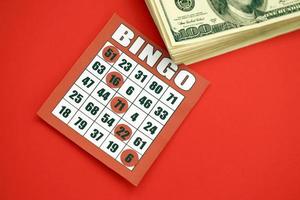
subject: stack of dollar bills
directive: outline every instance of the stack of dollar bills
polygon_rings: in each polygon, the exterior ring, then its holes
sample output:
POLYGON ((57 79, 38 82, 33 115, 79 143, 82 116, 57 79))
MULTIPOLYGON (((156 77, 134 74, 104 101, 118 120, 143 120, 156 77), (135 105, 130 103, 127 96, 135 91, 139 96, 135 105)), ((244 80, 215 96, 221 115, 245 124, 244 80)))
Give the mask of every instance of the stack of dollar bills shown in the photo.
POLYGON ((230 51, 292 31, 300 28, 300 0, 146 0, 147 5, 174 62, 178 64, 190 64, 216 56, 230 51))

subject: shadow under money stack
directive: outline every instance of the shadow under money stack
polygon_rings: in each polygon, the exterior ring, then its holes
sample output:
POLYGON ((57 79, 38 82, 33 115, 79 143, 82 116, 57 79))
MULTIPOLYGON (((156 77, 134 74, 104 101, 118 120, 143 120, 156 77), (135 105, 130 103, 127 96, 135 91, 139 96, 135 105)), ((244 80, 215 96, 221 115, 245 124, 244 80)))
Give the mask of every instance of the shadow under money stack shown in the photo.
POLYGON ((300 28, 300 0, 146 0, 147 5, 174 62, 178 64, 190 64, 216 56, 230 51, 274 37, 300 28))

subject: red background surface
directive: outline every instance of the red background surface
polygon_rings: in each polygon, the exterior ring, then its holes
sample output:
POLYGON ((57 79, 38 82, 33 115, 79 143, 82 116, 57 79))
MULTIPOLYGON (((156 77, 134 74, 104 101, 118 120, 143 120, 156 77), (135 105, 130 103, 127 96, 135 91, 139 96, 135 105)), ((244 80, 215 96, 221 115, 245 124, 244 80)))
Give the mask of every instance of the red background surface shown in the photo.
POLYGON ((36 116, 36 112, 48 96, 100 30, 115 12, 158 44, 163 45, 158 32, 142 0, 126 0, 105 1, 95 0, 75 1, 1 0, 0 5, 1 70, 0 77, 1 104, 0 155, 0 200, 15 199, 29 200, 38 199, 185 199, 222 200, 300 200, 300 77, 299 55, 300 47, 300 31, 295 32, 190 66, 191 68, 211 81, 211 85, 203 97, 184 122, 170 142, 146 175, 139 186, 135 187, 71 142, 36 116))

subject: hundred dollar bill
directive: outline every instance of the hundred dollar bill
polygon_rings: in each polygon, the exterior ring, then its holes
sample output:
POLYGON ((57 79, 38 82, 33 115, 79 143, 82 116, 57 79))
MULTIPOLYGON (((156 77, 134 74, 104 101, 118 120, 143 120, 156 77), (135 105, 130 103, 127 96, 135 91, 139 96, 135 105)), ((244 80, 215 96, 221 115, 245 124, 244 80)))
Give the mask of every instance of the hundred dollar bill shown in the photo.
POLYGON ((213 39, 217 37, 222 37, 228 34, 232 34, 269 25, 276 22, 300 16, 300 0, 148 0, 154 5, 155 5, 161 21, 167 34, 172 47, 213 39))

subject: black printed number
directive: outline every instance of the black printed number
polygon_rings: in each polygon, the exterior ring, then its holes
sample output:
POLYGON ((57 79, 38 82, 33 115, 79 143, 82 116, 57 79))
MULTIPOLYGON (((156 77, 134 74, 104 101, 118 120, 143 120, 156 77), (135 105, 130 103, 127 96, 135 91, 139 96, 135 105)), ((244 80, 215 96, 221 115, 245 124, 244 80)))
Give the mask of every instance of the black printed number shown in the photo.
POLYGON ((82 80, 83 85, 87 87, 88 88, 90 88, 95 82, 95 81, 88 77, 86 77, 86 78, 82 80))
POLYGON ((154 91, 156 94, 160 94, 162 91, 163 90, 163 86, 159 85, 156 81, 153 81, 151 85, 149 86, 150 90, 154 91))
POLYGON ((101 89, 97 92, 97 93, 99 97, 101 97, 106 101, 110 95, 110 92, 108 92, 103 88, 101 89))
POLYGON ((160 117, 160 119, 165 120, 169 113, 161 107, 157 107, 157 109, 154 113, 155 115, 160 117))
POLYGON ((167 101, 171 101, 171 103, 173 106, 176 101, 177 101, 178 97, 177 97, 172 93, 170 93, 170 95, 167 99, 167 101))
POLYGON ((112 75, 110 80, 108 81, 111 83, 115 86, 118 86, 121 80, 121 78, 114 75, 112 75))
POLYGON ((131 86, 130 85, 126 91, 126 94, 130 96, 133 92, 134 92, 135 88, 131 86))
POLYGON ((105 54, 105 57, 109 58, 112 62, 114 59, 118 54, 113 51, 114 50, 110 48, 105 52, 104 56, 105 54))
POLYGON ((103 75, 103 73, 106 69, 107 68, 103 65, 100 65, 102 64, 98 61, 94 63, 92 67, 93 70, 97 72, 97 73, 101 75, 102 73, 103 75))
POLYGON ((142 138, 138 137, 134 140, 133 144, 138 147, 142 150, 147 143, 147 142, 142 140, 142 138))
POLYGON ((78 91, 74 90, 73 90, 71 95, 69 97, 77 103, 80 103, 82 101, 83 95, 81 95, 78 91))
POLYGON ((154 135, 158 127, 153 125, 151 122, 147 122, 147 124, 144 128, 144 130, 145 130, 149 132, 153 135, 154 135))
POLYGON ((140 104, 146 108, 149 108, 151 106, 152 102, 149 98, 148 100, 146 96, 143 97, 139 100, 140 104))
POLYGON ((91 102, 87 104, 85 108, 85 109, 93 115, 96 115, 100 109, 98 109, 100 108, 96 106, 91 102))
POLYGON ((62 106, 62 108, 60 112, 58 113, 60 114, 65 118, 67 118, 70 114, 71 112, 72 111, 65 106, 62 106))
POLYGON ((78 117, 78 119, 75 123, 76 126, 78 126, 78 128, 82 130, 87 126, 87 122, 85 121, 80 117, 78 117))
POLYGON ((147 78, 147 74, 146 76, 142 71, 139 70, 135 76, 135 78, 139 80, 143 83, 146 79, 147 78))
POLYGON ((133 122, 136 121, 139 115, 139 113, 133 113, 135 114, 131 115, 131 118, 133 122))
POLYGON ((133 160, 134 156, 135 155, 129 154, 128 154, 125 159, 126 162, 129 163, 133 160))
POLYGON ((103 132, 102 134, 99 130, 95 129, 94 129, 92 133, 89 135, 96 140, 97 141, 99 141, 103 136, 103 132))
POLYGON ((108 148, 111 152, 115 153, 113 152, 116 152, 119 147, 120 146, 112 141, 109 141, 109 143, 107 147, 107 150, 108 148))
POLYGON ((128 130, 127 131, 125 127, 121 126, 119 130, 115 132, 117 133, 116 134, 120 136, 123 140, 127 140, 128 138, 129 135, 130 137, 130 132, 128 130))
POLYGON ((110 115, 108 114, 104 114, 104 115, 101 120, 103 123, 107 123, 109 127, 111 127, 115 121, 115 119, 110 117, 110 115))
POLYGON ((119 65, 119 67, 123 68, 125 71, 129 71, 131 69, 132 65, 132 64, 125 59, 122 59, 122 61, 119 65))

